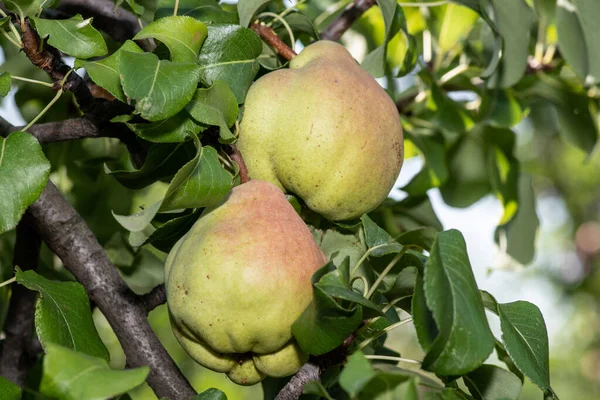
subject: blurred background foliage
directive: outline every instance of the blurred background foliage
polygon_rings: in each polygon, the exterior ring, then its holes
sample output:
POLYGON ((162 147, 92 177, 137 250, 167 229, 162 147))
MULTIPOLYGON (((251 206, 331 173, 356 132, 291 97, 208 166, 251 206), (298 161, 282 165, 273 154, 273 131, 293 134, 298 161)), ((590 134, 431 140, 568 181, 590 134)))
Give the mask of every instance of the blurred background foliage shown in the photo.
MULTIPOLYGON (((595 77, 600 47, 586 36, 590 17, 600 21, 600 9, 594 1, 571 1, 585 11, 576 15, 581 25, 574 24, 570 14, 554 0, 491 0, 493 28, 474 11, 457 3, 402 0, 406 26, 388 42, 384 76, 379 80, 398 104, 406 136, 406 163, 390 200, 372 213, 372 218, 392 234, 424 225, 460 229, 465 235, 479 287, 492 290, 503 302, 526 298, 540 306, 549 327, 552 385, 562 399, 600 399, 600 155, 597 150, 598 96, 595 77), (498 49, 497 29, 504 34, 504 59, 487 83, 478 78, 493 61, 498 49), (579 35, 580 42, 574 41, 569 26, 579 35)), ((150 246, 139 249, 130 246, 126 232, 110 213, 128 215, 163 198, 167 185, 161 181, 139 191, 128 190, 106 173, 103 167, 133 169, 125 147, 116 139, 102 138, 44 145, 44 149, 52 164, 52 180, 81 213, 133 290, 141 294, 163 281, 162 267, 166 254, 150 246)), ((222 375, 202 369, 185 354, 171 333, 165 305, 151 312, 151 323, 163 343, 198 391, 213 387, 221 388, 231 400, 259 398, 260 386, 245 388, 232 384, 222 375)), ((35 117, 54 95, 48 88, 15 81, 11 94, 1 103, 0 114, 17 126, 35 117)), ((382 13, 372 6, 341 39, 358 61, 383 43, 386 35, 382 13)), ((45 81, 49 79, 4 39, 0 38, 3 55, 0 71, 45 81)), ((311 0, 297 4, 320 32, 350 1, 311 0)), ((407 326, 390 334, 389 345, 409 358, 422 359, 414 332, 407 326)), ((124 367, 125 359, 114 334, 98 309, 93 313, 100 334, 110 350, 112 367, 124 367)), ((11 277, 14 232, 0 236, 0 282, 11 277)), ((77 117, 72 96, 63 96, 40 123, 77 117)), ((44 247, 40 274, 71 279, 59 260, 44 247)), ((154 399, 146 384, 128 395, 133 399, 154 399)), ((530 383, 525 384, 522 399, 538 399, 541 393, 530 383)), ((296 3, 275 1, 266 6, 276 13, 296 3)), ((298 30, 297 50, 312 40, 305 30, 298 30)), ((4 320, 7 301, 0 301, 0 321, 4 320)), ((0 300, 8 299, 8 288, 1 288, 0 300)), ((170 7, 172 2, 160 0, 163 7, 170 7)), ((225 4, 222 8, 232 11, 235 5, 225 4)))

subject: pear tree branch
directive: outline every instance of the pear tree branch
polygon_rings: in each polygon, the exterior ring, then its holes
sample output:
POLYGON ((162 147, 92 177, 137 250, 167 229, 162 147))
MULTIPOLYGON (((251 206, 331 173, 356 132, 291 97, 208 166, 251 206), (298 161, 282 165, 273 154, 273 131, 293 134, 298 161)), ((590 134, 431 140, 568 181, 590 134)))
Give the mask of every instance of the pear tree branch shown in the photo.
MULTIPOLYGON (((34 313, 35 308, 36 292, 30 290, 21 285, 13 284, 6 322, 4 329, 6 337, 0 351, 0 375, 23 388, 30 367, 34 364, 36 354, 38 349, 33 349, 34 313)), ((20 222, 16 229, 16 238, 13 261, 13 266, 18 266, 23 270, 37 270, 41 245, 41 238, 34 228, 30 217, 26 216, 20 222)))
POLYGON ((321 39, 335 41, 339 40, 344 33, 353 25, 355 21, 359 19, 361 15, 376 3, 376 0, 355 0, 349 4, 340 15, 331 22, 321 33, 321 39))
POLYGON ((276 33, 273 29, 261 23, 252 23, 250 27, 257 34, 280 55, 288 61, 295 57, 297 53, 291 49, 288 45, 279 38, 276 33))
POLYGON ((316 364, 308 363, 302 367, 282 389, 275 398, 275 400, 297 400, 302 395, 305 384, 310 381, 320 381, 320 369, 316 364))

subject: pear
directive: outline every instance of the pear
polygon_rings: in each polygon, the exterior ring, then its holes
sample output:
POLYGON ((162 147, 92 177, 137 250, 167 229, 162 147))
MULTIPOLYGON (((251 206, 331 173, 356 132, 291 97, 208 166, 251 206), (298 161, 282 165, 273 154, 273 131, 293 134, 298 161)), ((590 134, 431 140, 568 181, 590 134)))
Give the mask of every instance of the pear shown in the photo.
POLYGON ((249 89, 240 128, 238 145, 252 179, 266 180, 300 197, 310 209, 332 220, 344 220, 358 217, 378 206, 388 195, 399 174, 403 161, 403 135, 397 108, 390 97, 368 73, 361 68, 342 45, 328 41, 320 41, 308 46, 290 62, 289 69, 281 69, 267 74, 256 81, 249 89))
POLYGON ((265 181, 252 180, 234 188, 221 204, 207 211, 175 245, 167 258, 165 269, 165 280, 171 324, 175 336, 190 356, 202 365, 215 371, 227 373, 230 379, 238 384, 249 385, 259 382, 266 376, 280 377, 294 374, 307 360, 308 356, 301 351, 292 337, 291 326, 312 299, 311 275, 328 261, 307 227, 279 188, 265 181))

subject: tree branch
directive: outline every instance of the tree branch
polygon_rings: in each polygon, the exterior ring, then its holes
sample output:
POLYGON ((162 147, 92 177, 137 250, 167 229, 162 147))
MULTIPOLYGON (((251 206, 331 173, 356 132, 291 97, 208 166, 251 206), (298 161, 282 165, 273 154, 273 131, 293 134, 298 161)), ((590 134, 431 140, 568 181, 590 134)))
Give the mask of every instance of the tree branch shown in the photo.
POLYGON ((302 367, 282 389, 275 398, 275 400, 297 400, 302 395, 305 384, 310 381, 320 381, 320 371, 319 367, 311 363, 307 363, 302 367))
POLYGON ((166 303, 166 293, 164 284, 160 284, 162 285, 157 286, 150 292, 144 295, 139 297, 139 300, 144 307, 147 313, 148 313, 157 307, 161 305, 166 303))
POLYGON ((353 24, 362 14, 375 4, 376 0, 355 0, 347 6, 342 13, 327 26, 320 35, 321 39, 336 41, 340 39, 341 37, 353 24))
POLYGON ((127 364, 133 367, 147 365, 152 368, 147 381, 158 397, 165 397, 171 399, 186 399, 193 396, 195 392, 175 364, 157 338, 148 322, 146 308, 126 285, 104 250, 81 216, 76 211, 64 198, 53 184, 49 182, 38 200, 30 206, 29 211, 34 218, 42 237, 48 246, 63 262, 68 269, 85 288, 92 301, 96 304, 106 317, 117 336, 127 357, 127 364))
POLYGON ((263 24, 257 23, 252 23, 250 27, 256 33, 269 45, 280 55, 287 60, 290 60, 298 54, 292 50, 288 45, 279 38, 273 29, 263 24))
MULTIPOLYGON (((34 315, 36 292, 28 289, 21 285, 12 284, 12 292, 5 327, 6 338, 0 350, 0 375, 20 386, 24 386, 27 374, 35 359, 35 354, 31 354, 31 344, 33 339, 34 315)), ((26 216, 20 222, 16 229, 16 240, 13 259, 13 265, 18 266, 23 270, 37 270, 41 245, 41 238, 34 228, 30 217, 26 216)))

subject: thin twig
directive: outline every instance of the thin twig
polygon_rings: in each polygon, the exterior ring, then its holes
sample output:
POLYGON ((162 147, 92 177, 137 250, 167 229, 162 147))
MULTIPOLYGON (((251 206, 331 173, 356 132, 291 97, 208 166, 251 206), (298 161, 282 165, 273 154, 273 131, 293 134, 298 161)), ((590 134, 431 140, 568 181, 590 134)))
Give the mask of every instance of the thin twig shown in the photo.
POLYGON ((275 400, 297 400, 302 395, 305 384, 310 381, 320 381, 320 371, 319 367, 311 363, 307 363, 302 367, 282 389, 275 398, 275 400))
POLYGON ((147 314, 148 313, 153 310, 157 307, 161 305, 166 303, 166 293, 164 284, 155 287, 153 290, 146 294, 141 296, 139 300, 146 310, 147 314))
POLYGON ((293 59, 297 54, 296 52, 291 49, 288 45, 279 38, 273 29, 261 23, 254 23, 249 27, 255 32, 269 45, 280 55, 287 60, 293 59))
POLYGON ((228 154, 231 159, 238 165, 240 178, 240 183, 247 183, 250 179, 246 165, 241 153, 235 145, 231 145, 228 154))

